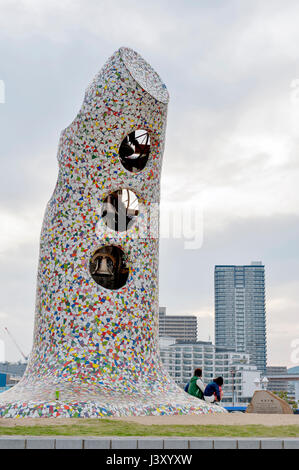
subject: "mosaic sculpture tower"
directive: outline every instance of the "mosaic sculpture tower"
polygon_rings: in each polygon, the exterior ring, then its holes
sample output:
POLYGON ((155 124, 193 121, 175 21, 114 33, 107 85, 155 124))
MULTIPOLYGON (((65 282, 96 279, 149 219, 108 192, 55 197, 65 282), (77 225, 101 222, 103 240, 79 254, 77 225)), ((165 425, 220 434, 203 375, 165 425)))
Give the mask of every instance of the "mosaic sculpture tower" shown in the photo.
POLYGON ((14 388, 2 394, 0 400, 0 416, 80 416, 84 417, 221 412, 221 407, 211 405, 192 397, 179 389, 163 369, 159 356, 158 339, 158 239, 149 216, 159 204, 160 176, 164 146, 168 99, 167 89, 155 71, 135 51, 121 47, 108 61, 87 89, 82 107, 75 119, 61 134, 58 152, 59 172, 57 184, 46 210, 41 235, 33 348, 25 375, 14 388), (130 208, 123 196, 125 192, 136 197, 138 210, 130 208), (121 211, 116 202, 125 210, 125 225, 121 226, 121 211))

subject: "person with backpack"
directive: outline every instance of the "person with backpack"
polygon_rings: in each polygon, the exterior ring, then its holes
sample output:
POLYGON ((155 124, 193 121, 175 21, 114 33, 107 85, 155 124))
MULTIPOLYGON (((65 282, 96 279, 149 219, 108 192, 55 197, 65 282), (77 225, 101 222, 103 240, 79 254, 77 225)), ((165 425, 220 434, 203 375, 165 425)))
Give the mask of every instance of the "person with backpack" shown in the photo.
POLYGON ((217 402, 219 403, 221 401, 223 393, 221 388, 223 385, 223 378, 221 377, 217 377, 211 382, 207 385, 204 391, 204 400, 210 403, 217 402))
POLYGON ((189 383, 188 389, 188 393, 191 395, 203 400, 204 396, 205 386, 201 378, 202 376, 202 369, 198 368, 194 371, 194 375, 191 379, 189 383))

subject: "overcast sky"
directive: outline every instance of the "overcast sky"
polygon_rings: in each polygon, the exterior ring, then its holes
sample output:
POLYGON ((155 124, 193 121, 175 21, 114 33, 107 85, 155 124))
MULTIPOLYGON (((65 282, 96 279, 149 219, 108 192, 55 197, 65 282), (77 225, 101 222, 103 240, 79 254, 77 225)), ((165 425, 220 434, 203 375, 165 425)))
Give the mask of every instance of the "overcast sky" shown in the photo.
MULTIPOLYGON (((169 314, 196 314, 199 318, 199 339, 214 338, 213 273, 215 264, 248 264, 254 260, 262 260, 266 266, 268 361, 270 365, 298 365, 291 362, 291 342, 299 337, 299 190, 299 94, 297 90, 299 80, 299 0, 157 0, 113 0, 0 0, 0 78, 5 84, 6 103, 0 105, 0 156, 1 160, 0 211, 0 326, 9 328, 27 355, 31 350, 40 228, 46 204, 53 191, 57 176, 56 155, 60 131, 70 123, 80 108, 86 87, 110 55, 121 46, 133 47, 161 74, 171 95, 162 179, 162 211, 187 203, 203 214, 203 244, 199 250, 185 250, 184 240, 162 239, 160 251, 160 305, 167 306, 169 314)), ((5 339, 8 360, 17 360, 21 356, 0 327, 0 339, 5 339)))

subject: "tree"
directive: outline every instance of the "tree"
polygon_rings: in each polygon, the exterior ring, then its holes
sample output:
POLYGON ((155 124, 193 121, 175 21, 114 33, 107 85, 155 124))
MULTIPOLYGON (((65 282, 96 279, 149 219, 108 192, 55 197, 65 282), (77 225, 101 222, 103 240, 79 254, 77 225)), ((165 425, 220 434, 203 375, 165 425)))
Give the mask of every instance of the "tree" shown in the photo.
POLYGON ((298 402, 295 401, 290 399, 288 396, 287 392, 283 391, 274 391, 276 392, 272 392, 280 398, 287 402, 293 409, 294 411, 298 409, 298 402))

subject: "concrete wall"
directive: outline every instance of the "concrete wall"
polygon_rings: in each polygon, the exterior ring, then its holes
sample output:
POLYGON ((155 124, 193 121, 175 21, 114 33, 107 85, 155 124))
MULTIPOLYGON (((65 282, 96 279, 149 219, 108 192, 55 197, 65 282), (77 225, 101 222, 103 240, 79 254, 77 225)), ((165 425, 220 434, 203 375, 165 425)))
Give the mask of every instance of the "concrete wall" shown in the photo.
POLYGON ((127 437, 123 438, 115 437, 100 437, 102 438, 88 437, 83 438, 77 437, 24 437, 9 436, 5 437, 0 437, 0 449, 103 449, 158 449, 163 450, 167 449, 171 450, 222 449, 299 449, 299 439, 257 438, 232 438, 228 439, 222 438, 177 438, 173 437, 169 438, 149 437, 142 438, 138 437, 127 437))

